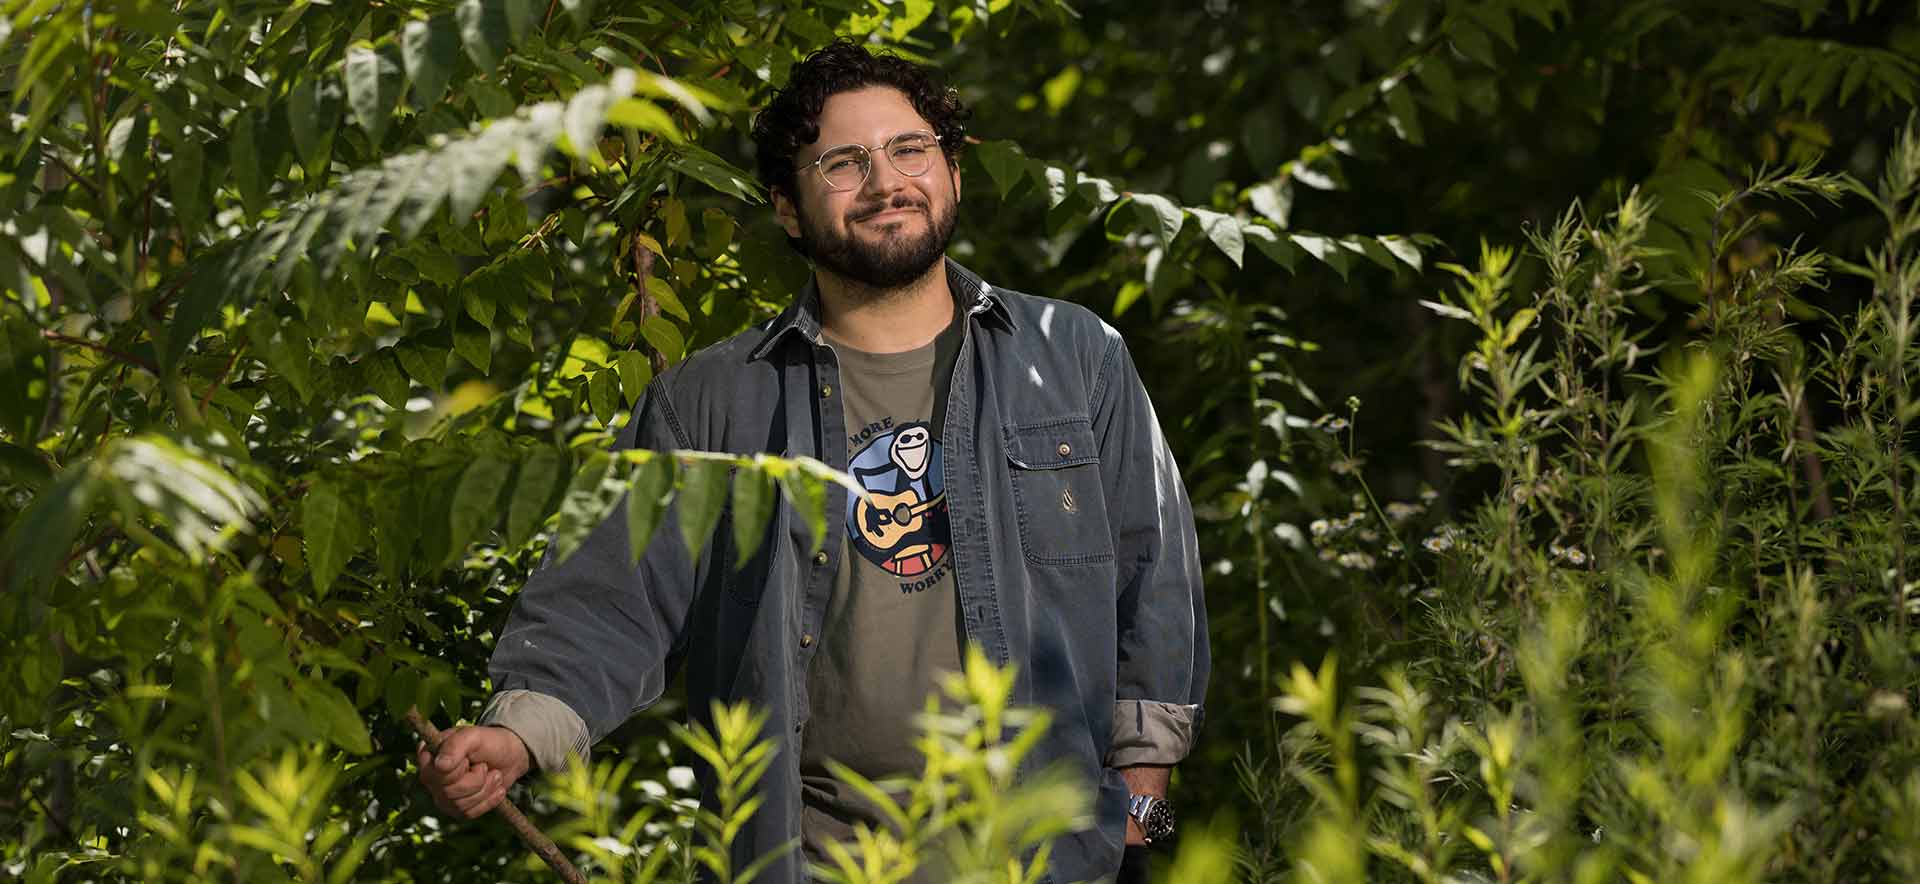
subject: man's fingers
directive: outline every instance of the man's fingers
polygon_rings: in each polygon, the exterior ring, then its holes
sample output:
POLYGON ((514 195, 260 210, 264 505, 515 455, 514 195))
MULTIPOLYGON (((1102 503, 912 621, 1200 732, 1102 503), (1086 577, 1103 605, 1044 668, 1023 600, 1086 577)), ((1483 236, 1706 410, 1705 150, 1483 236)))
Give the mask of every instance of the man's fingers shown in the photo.
POLYGON ((441 771, 451 774, 463 769, 469 762, 471 754, 484 742, 485 734, 478 728, 467 726, 453 728, 446 732, 435 755, 435 764, 441 771))
POLYGON ((507 734, 517 745, 518 737, 511 737, 511 732, 481 727, 460 727, 448 729, 436 752, 420 747, 416 756, 421 766, 420 778, 443 813, 469 819, 483 815, 500 804, 512 782, 501 765, 516 769, 522 764, 499 746, 501 734, 507 734))
POLYGON ((480 789, 472 795, 454 802, 455 807, 461 815, 471 818, 481 816, 494 808, 505 794, 506 787, 503 776, 496 771, 485 778, 480 789))
POLYGON ((480 765, 476 765, 469 768, 465 774, 444 786, 444 793, 449 799, 456 800, 468 799, 482 792, 487 786, 493 776, 497 776, 497 772, 480 765))

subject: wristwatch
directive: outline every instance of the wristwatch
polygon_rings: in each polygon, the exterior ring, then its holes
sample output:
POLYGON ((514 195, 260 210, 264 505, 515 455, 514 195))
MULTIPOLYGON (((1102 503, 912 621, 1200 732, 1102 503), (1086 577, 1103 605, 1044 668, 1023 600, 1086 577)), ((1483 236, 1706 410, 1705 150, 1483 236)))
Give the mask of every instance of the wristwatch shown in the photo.
POLYGON ((1139 822, 1144 833, 1146 842, 1150 844, 1170 838, 1174 832, 1175 817, 1171 805, 1164 799, 1155 796, 1143 794, 1131 794, 1127 814, 1139 822))

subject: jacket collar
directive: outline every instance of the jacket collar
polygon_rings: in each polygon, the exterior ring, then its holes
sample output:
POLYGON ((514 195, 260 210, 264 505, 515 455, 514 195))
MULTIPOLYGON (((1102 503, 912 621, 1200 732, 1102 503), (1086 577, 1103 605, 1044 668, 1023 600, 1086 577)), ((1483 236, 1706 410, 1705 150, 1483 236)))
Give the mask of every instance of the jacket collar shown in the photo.
MULTIPOLYGON (((821 339, 820 304, 817 282, 811 276, 791 305, 769 324, 766 334, 750 355, 751 360, 764 358, 786 337, 795 333, 811 343, 818 344, 821 339)), ((996 316, 1010 329, 1018 328, 1004 300, 1004 294, 952 259, 947 257, 944 261, 950 290, 969 315, 983 312, 996 316)))

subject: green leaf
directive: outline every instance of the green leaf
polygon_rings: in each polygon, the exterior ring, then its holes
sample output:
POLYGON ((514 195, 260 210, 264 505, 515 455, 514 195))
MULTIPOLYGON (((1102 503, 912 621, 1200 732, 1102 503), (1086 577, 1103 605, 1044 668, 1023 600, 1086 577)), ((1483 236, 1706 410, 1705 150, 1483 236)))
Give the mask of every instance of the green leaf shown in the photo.
POLYGON ((58 474, 56 479, 35 497, 11 528, 7 538, 5 559, 9 564, 11 585, 17 588, 57 574, 83 527, 101 485, 89 462, 81 461, 58 474))
POLYGON ((891 36, 894 41, 904 41, 911 32, 925 22, 935 8, 934 0, 903 0, 899 5, 901 11, 894 15, 891 22, 891 36))
POLYGON ((510 40, 515 44, 523 42, 531 33, 539 21, 542 7, 538 6, 531 0, 504 0, 505 8, 505 17, 510 40))
POLYGON ((810 552, 817 553, 824 545, 826 534, 826 489, 824 480, 813 474, 797 471, 779 476, 778 480, 785 498, 808 527, 812 541, 810 552))
POLYGON ((1497 67, 1491 43, 1485 31, 1471 23, 1460 22, 1450 32, 1454 48, 1466 57, 1490 68, 1497 67))
POLYGON ((1002 199, 1006 198, 1028 173, 1030 163, 1018 146, 1010 141, 987 141, 974 147, 974 153, 993 181, 1002 199))
POLYGON ((306 543, 306 555, 313 584, 318 598, 325 598, 335 580, 365 541, 361 525, 363 513, 347 501, 340 487, 332 481, 317 479, 309 486, 302 504, 302 527, 306 543))
POLYGON ((482 374, 486 375, 489 370, 491 351, 491 332, 486 328, 456 317, 453 325, 454 351, 482 374))
POLYGON ((715 190, 750 204, 759 204, 765 201, 752 175, 728 163, 715 154, 692 145, 683 145, 676 148, 668 164, 673 169, 707 185, 715 190))
POLYGON ((416 108, 424 109, 439 102, 445 94, 447 85, 458 62, 459 38, 450 22, 442 17, 428 20, 413 20, 405 25, 402 36, 402 53, 408 78, 411 82, 411 101, 416 108))
POLYGON ((654 349, 659 352, 668 363, 677 362, 684 354, 684 339, 679 329, 661 316, 646 317, 640 328, 641 334, 654 349))
POLYGON ((1457 121, 1459 108, 1459 89, 1450 63, 1444 58, 1435 55, 1431 55, 1421 61, 1414 73, 1426 88, 1427 104, 1437 113, 1449 121, 1457 121))
POLYGON ((1385 103, 1389 112, 1388 123, 1398 135, 1416 146, 1424 144, 1424 135, 1420 125, 1417 111, 1410 87, 1403 81, 1386 93, 1385 103))
POLYGON ((406 343, 396 346, 395 351, 399 364, 408 376, 432 392, 439 392, 444 387, 449 351, 416 343, 406 343))
POLYGON ((630 561, 635 564, 641 560, 664 516, 667 508, 675 495, 674 466, 672 458, 662 453, 652 453, 636 465, 629 482, 627 501, 627 521, 630 561))
POLYGON ((1289 224, 1290 215, 1294 200, 1293 188, 1290 181, 1270 181, 1264 182, 1249 189, 1248 196, 1254 209, 1281 229, 1285 229, 1289 224))
POLYGON ((1335 240, 1321 235, 1306 233, 1296 233, 1289 236, 1292 242, 1310 255, 1335 269, 1344 281, 1347 276, 1351 263, 1347 253, 1335 240))
POLYGON ((479 453, 462 472, 455 488, 449 512, 450 542, 449 554, 456 557, 499 518, 498 503, 508 482, 511 463, 490 453, 479 453))
POLYGON ((423 498, 415 489, 412 476, 402 475, 385 481, 375 486, 371 495, 370 507, 375 530, 375 547, 382 571, 389 579, 398 580, 404 574, 420 535, 423 498))
POLYGON ((1423 268, 1423 257, 1418 247, 1413 241, 1401 236, 1384 236, 1378 238, 1379 244, 1396 258, 1405 263, 1417 273, 1423 268))
POLYGON ((560 5, 569 15, 574 20, 575 26, 584 31, 592 27, 592 0, 560 0, 560 5))
POLYGON ((467 314, 482 326, 492 330, 496 311, 496 306, 490 286, 492 274, 486 271, 478 273, 459 289, 462 304, 467 314))
MULTIPOLYGON (((677 246, 687 241, 690 237, 690 228, 686 216, 684 203, 678 199, 669 197, 662 202, 660 209, 660 218, 665 230, 668 247, 677 246)), ((656 249, 656 253, 664 255, 663 251, 656 249)))
POLYGON ((706 459, 692 459, 681 464, 677 492, 679 528, 690 555, 697 558, 707 540, 714 532, 727 500, 729 468, 725 463, 706 459))
POLYGON ((716 208, 708 208, 702 214, 705 237, 704 242, 698 253, 703 259, 712 260, 724 253, 732 241, 737 226, 734 218, 722 209, 716 208))
POLYGON ((1294 271, 1301 252, 1287 237, 1264 225, 1258 224, 1248 224, 1243 226, 1243 236, 1251 240, 1256 247, 1269 258, 1279 264, 1290 273, 1294 271))
POLYGON ((372 143, 378 145, 386 129, 405 83, 399 49, 390 39, 373 46, 357 45, 348 47, 344 63, 344 73, 348 105, 357 123, 366 130, 372 143))
POLYGON ((1211 242, 1218 248, 1238 267, 1243 266, 1245 245, 1241 219, 1234 216, 1195 207, 1192 212, 1211 242))
POLYGON ((454 11, 465 51, 484 75, 498 67, 508 48, 509 40, 507 17, 503 4, 495 0, 462 0, 454 11))
POLYGON ((203 149, 194 133, 186 132, 172 143, 173 156, 167 167, 169 191, 173 201, 176 217, 189 236, 203 222, 208 205, 202 191, 206 160, 203 149))
POLYGON ((757 466, 738 468, 734 473, 732 489, 732 532, 736 553, 736 569, 744 567, 757 550, 766 532, 767 524, 777 500, 772 479, 765 470, 757 466))
POLYGON ((149 164, 148 150, 151 141, 153 118, 145 109, 136 109, 120 124, 116 124, 109 137, 110 151, 118 168, 118 175, 130 191, 138 192, 148 184, 149 164), (118 142, 118 150, 113 147, 116 143, 113 135, 120 133, 124 128, 124 140, 118 142))
POLYGON ((257 129, 261 125, 257 111, 249 110, 236 115, 230 127, 232 143, 230 168, 233 181, 244 211, 249 217, 256 216, 266 207, 267 185, 261 169, 261 149, 256 142, 257 129))
POLYGON ((344 750, 357 754, 367 754, 372 752, 370 736, 364 722, 351 701, 339 688, 324 680, 310 678, 302 681, 292 693, 301 704, 308 718, 317 724, 325 737, 344 750))
POLYGON ((684 322, 691 321, 690 313, 666 280, 653 276, 648 276, 646 280, 646 291, 663 311, 674 316, 684 322))
POLYGON ((475 140, 449 148, 446 159, 451 180, 448 195, 448 210, 455 224, 466 224, 485 199, 496 187, 509 158, 509 149, 497 135, 497 130, 490 129, 475 140))
POLYGON ((255 354, 261 356, 269 368, 292 386, 302 403, 310 402, 315 391, 312 362, 313 352, 309 341, 297 324, 275 317, 264 309, 257 309, 249 316, 246 327, 249 342, 255 354))
POLYGON ((1055 116, 1070 103, 1079 89, 1084 74, 1079 65, 1073 64, 1066 67, 1057 74, 1043 83, 1041 90, 1049 116, 1055 116))
POLYGON ((653 376, 650 361, 645 354, 632 350, 622 350, 615 355, 616 363, 626 404, 632 407, 653 376))
POLYGON ((590 453, 571 481, 561 501, 558 524, 551 542, 551 559, 556 562, 563 560, 575 551, 591 531, 605 519, 618 499, 620 484, 612 481, 614 460, 605 452, 596 450, 590 453))
POLYGON ((589 406, 596 419, 603 424, 610 424, 618 413, 621 401, 617 370, 609 369, 602 369, 591 374, 587 385, 589 406))
POLYGON ((509 548, 518 548, 530 540, 548 514, 547 508, 553 497, 566 462, 566 453, 561 449, 550 446, 541 446, 533 450, 520 465, 509 507, 506 542, 509 548))
POLYGON ((318 181, 323 178, 330 160, 332 143, 341 115, 338 88, 330 78, 317 78, 293 83, 288 95, 287 116, 296 152, 300 159, 308 181, 318 181))
POLYGON ((641 98, 630 97, 614 102, 605 113, 606 122, 618 126, 658 134, 677 144, 684 142, 685 136, 669 114, 656 103, 641 98))
POLYGON ((1170 248, 1184 225, 1185 211, 1164 196, 1147 193, 1132 194, 1132 201, 1138 215, 1148 227, 1156 232, 1164 246, 1170 248))
POLYGON ((391 347, 384 347, 362 360, 361 364, 367 381, 375 394, 397 411, 405 411, 409 396, 410 388, 391 347))

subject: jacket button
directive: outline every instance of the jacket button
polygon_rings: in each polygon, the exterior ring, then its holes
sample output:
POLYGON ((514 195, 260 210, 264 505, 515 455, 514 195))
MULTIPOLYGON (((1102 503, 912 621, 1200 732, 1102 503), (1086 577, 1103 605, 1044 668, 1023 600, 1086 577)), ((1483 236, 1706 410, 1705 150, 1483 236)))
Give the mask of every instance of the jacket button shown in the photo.
POLYGON ((808 648, 812 646, 814 640, 812 634, 803 634, 800 640, 800 646, 803 648, 808 648))
POLYGON ((814 555, 813 560, 816 565, 823 566, 827 563, 829 557, 827 552, 823 550, 814 555))
POLYGON ((1057 448, 1058 454, 1062 457, 1066 457, 1070 455, 1072 450, 1070 445, 1065 442, 1061 442, 1057 448))
POLYGON ((821 394, 822 398, 830 398, 833 394, 833 388, 829 383, 821 386, 821 394))

